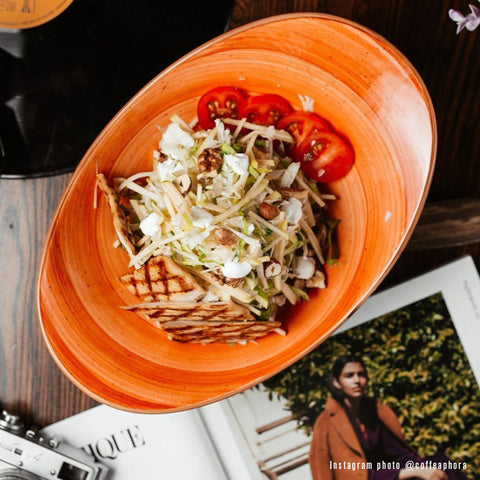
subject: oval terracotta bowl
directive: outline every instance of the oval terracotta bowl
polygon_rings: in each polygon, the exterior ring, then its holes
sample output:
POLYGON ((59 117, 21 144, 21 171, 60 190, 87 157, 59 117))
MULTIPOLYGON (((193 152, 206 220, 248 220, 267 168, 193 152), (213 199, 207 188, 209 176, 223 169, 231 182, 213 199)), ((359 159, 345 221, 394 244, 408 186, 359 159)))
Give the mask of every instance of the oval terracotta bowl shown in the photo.
POLYGON ((261 20, 218 37, 189 54, 161 73, 131 100, 106 127, 81 161, 62 199, 48 237, 38 282, 38 312, 44 337, 54 359, 71 381, 96 400, 122 409, 139 412, 166 412, 196 407, 236 393, 259 382, 290 365, 328 337, 370 295, 394 263, 408 239, 423 207, 433 170, 436 142, 435 118, 430 98, 420 77, 408 61, 381 37, 350 21, 319 14, 291 14, 261 20), (315 99, 315 111, 325 117, 353 143, 357 163, 347 177, 328 186, 338 197, 331 211, 341 221, 338 233, 341 255, 338 266, 328 267, 328 287, 283 314, 287 336, 273 334, 245 346, 179 344, 168 340, 165 334, 137 315, 118 307, 139 301, 128 293, 118 278, 128 271, 126 252, 112 247, 115 237, 107 204, 101 199, 96 210, 93 204, 96 171, 104 172, 108 178, 126 176, 151 167, 152 150, 157 146, 160 132, 174 112, 189 121, 194 118, 197 100, 206 90, 219 85, 237 85, 249 91, 281 94, 300 110, 299 94, 315 99))

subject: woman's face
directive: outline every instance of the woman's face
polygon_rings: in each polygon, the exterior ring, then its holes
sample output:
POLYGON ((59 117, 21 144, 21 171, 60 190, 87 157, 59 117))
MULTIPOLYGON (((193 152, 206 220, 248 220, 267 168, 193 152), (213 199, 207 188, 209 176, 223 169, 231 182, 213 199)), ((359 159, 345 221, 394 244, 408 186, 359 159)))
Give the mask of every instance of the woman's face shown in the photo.
POLYGON ((333 379, 334 386, 342 391, 347 398, 358 398, 364 395, 367 382, 367 378, 365 370, 362 364, 358 362, 348 362, 343 368, 338 379, 333 379))

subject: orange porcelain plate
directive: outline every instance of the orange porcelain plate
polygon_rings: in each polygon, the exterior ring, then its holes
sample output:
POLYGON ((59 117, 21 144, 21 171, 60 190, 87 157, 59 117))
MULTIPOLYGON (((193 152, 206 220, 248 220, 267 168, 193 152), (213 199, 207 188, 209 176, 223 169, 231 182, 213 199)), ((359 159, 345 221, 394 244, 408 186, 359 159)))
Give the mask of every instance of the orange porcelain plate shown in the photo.
POLYGON ((106 127, 84 157, 69 184, 51 226, 40 271, 38 285, 38 311, 43 334, 50 352, 61 369, 79 388, 99 401, 122 409, 139 412, 167 412, 195 407, 229 396, 259 382, 290 365, 328 337, 368 297, 393 265, 406 243, 422 209, 433 172, 436 143, 436 126, 430 98, 420 77, 408 61, 381 37, 350 21, 319 14, 291 14, 261 20, 222 35, 192 52, 161 73, 131 100, 106 127), (126 176, 151 167, 152 151, 159 142, 159 127, 165 127, 174 112, 189 121, 194 118, 198 97, 216 85, 237 85, 249 91, 281 94, 300 110, 299 93, 315 100, 315 109, 352 141, 357 162, 347 177, 328 186, 338 197, 332 212, 341 222, 338 232, 341 256, 338 266, 328 268, 328 288, 310 295, 312 299, 282 313, 287 336, 273 334, 245 346, 179 344, 168 340, 165 334, 134 313, 120 309, 121 305, 137 303, 118 279, 128 271, 126 252, 112 247, 115 236, 108 207, 102 198, 94 210, 95 173, 97 169, 109 177, 126 176))

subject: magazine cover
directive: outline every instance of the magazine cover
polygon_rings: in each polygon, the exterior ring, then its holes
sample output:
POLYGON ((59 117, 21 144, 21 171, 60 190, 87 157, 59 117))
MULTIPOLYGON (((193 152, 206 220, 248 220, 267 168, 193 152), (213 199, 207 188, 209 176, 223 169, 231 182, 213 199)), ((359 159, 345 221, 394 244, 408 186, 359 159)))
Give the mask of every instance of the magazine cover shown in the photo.
POLYGON ((57 423, 45 429, 48 434, 57 434, 96 457, 112 469, 111 478, 117 480, 136 478, 151 479, 306 480, 353 479, 393 480, 398 478, 475 479, 480 477, 480 280, 471 257, 465 257, 419 277, 374 295, 330 338, 295 364, 258 386, 228 399, 196 410, 172 414, 142 415, 122 412, 103 405, 57 423))

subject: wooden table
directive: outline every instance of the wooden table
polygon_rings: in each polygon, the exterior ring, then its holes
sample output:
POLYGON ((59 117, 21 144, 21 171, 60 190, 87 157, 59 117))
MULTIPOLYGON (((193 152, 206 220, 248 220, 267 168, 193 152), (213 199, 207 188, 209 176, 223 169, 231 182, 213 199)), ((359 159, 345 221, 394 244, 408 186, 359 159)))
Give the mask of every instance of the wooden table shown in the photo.
MULTIPOLYGON (((405 250, 380 288, 406 279, 464 254, 471 254, 480 267, 479 212, 477 200, 480 196, 480 77, 480 31, 455 33, 455 25, 448 17, 448 8, 468 11, 468 0, 329 0, 236 0, 229 29, 266 16, 296 11, 317 11, 346 17, 377 31, 389 40, 407 56, 422 76, 431 94, 436 110, 439 134, 437 163, 428 201, 430 205, 447 200, 447 209, 429 207, 420 227, 422 233, 412 240, 413 248, 405 250), (429 221, 437 222, 438 218, 446 220, 445 228, 433 236, 428 234, 435 230, 428 225, 429 221), (459 216, 465 220, 463 224, 447 222, 459 216)), ((35 300, 35 282, 43 244, 49 224, 61 195, 69 179, 69 174, 54 177, 24 180, 0 180, 0 269, 1 275, 0 326, 0 355, 2 367, 0 375, 0 402, 8 409, 22 415, 25 420, 41 426, 54 422, 93 406, 95 402, 82 393, 65 378, 51 358, 42 340, 37 322, 35 300)))

